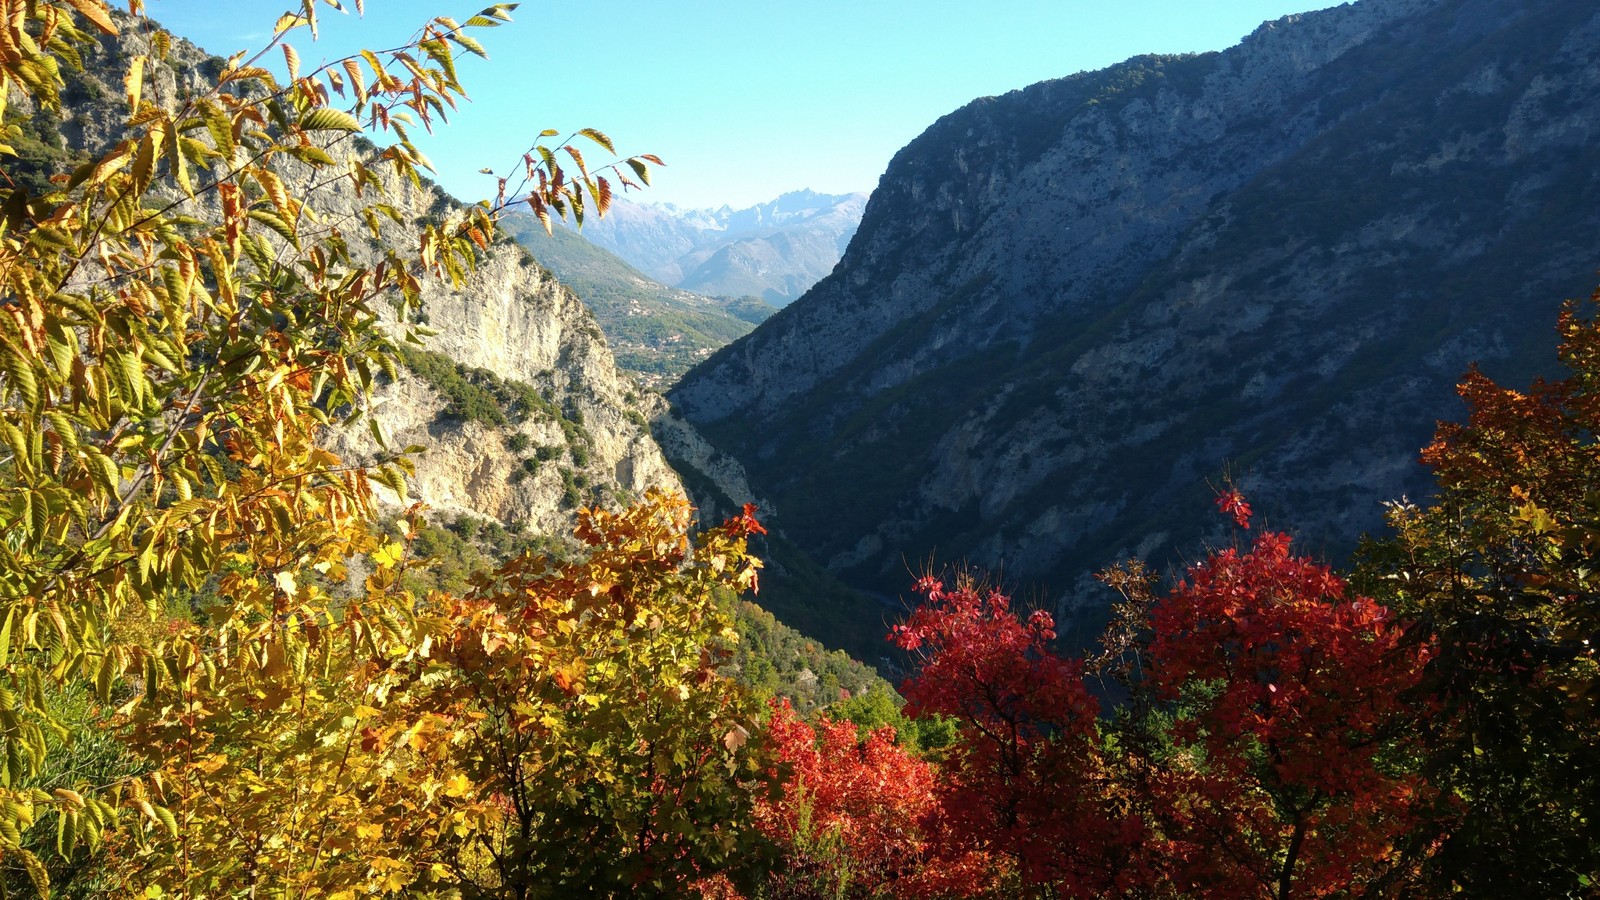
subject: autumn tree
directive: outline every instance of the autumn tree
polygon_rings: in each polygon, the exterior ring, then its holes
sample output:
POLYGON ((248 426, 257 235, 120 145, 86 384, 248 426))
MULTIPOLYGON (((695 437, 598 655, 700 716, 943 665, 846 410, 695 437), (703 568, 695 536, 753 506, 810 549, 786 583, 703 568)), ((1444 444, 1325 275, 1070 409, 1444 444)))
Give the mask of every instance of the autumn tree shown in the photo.
POLYGON ((1568 303, 1561 314, 1559 358, 1570 375, 1520 391, 1498 385, 1474 367, 1458 388, 1469 409, 1467 421, 1442 423, 1422 459, 1436 472, 1437 492, 1426 504, 1394 503, 1388 517, 1393 536, 1363 546, 1357 578, 1363 587, 1410 616, 1438 649, 1423 683, 1438 710, 1425 722, 1426 771, 1448 800, 1413 839, 1438 845, 1430 871, 1436 889, 1482 896, 1517 894, 1562 896, 1592 893, 1600 882, 1600 687, 1600 569, 1595 563, 1600 531, 1600 324, 1595 317, 1599 292, 1587 303, 1568 303))
MULTIPOLYGON (((1127 699, 1104 719, 1084 680, 1085 663, 1058 655, 1048 613, 1016 614, 1004 594, 963 581, 950 588, 933 578, 918 584, 928 601, 892 634, 898 645, 920 655, 921 667, 904 688, 912 714, 940 713, 957 721, 960 737, 935 779, 936 812, 929 818, 930 861, 915 879, 932 895, 1307 897, 1392 890, 1411 885, 1428 849, 1407 842, 1435 796, 1420 771, 1416 702, 1429 645, 1410 638, 1395 615, 1369 598, 1351 595, 1329 568, 1292 553, 1288 536, 1268 531, 1248 545, 1214 551, 1166 593, 1135 563, 1105 576, 1125 594, 1097 672, 1118 674, 1127 699)), ((1228 490, 1218 504, 1245 531, 1251 510, 1238 491, 1228 490)))
MULTIPOLYGON (((736 640, 731 611, 718 597, 718 590, 753 590, 759 563, 747 554, 746 537, 762 531, 750 511, 690 538, 690 509, 683 498, 652 491, 641 503, 621 512, 585 511, 576 533, 583 545, 583 558, 569 563, 530 555, 514 560, 444 610, 447 626, 432 656, 416 671, 419 682, 438 681, 430 693, 435 715, 454 722, 451 761, 475 791, 452 815, 462 823, 449 877, 467 897, 684 896, 697 880, 748 861, 755 835, 750 819, 768 771, 751 738, 759 729, 754 700, 722 672, 736 640)), ((398 730, 373 736, 383 744, 411 738, 398 730)))
POLYGON ((1042 610, 1019 617, 1005 594, 964 579, 952 586, 930 576, 917 584, 925 602, 891 636, 897 645, 919 657, 920 669, 903 687, 911 716, 939 715, 954 720, 959 738, 948 751, 934 791, 939 805, 929 832, 934 858, 921 878, 928 892, 967 894, 1101 896, 1113 891, 1132 874, 1125 857, 1142 835, 1142 826, 1116 799, 1097 723, 1099 706, 1084 682, 1082 661, 1062 658, 1051 648, 1055 637, 1052 617, 1042 610))
POLYGON ((778 855, 762 885, 761 897, 822 900, 921 895, 925 886, 916 877, 925 867, 923 821, 934 809, 935 768, 896 742, 894 730, 885 724, 861 734, 855 722, 823 713, 814 725, 802 720, 786 700, 774 701, 764 737, 784 776, 779 793, 757 805, 756 820, 762 832, 777 845, 778 855))
MULTIPOLYGON (((1151 833, 1145 852, 1161 883, 1183 895, 1279 898, 1323 896, 1375 891, 1409 878, 1416 861, 1399 849, 1432 792, 1418 773, 1412 724, 1427 711, 1415 694, 1430 649, 1408 637, 1394 613, 1367 597, 1353 596, 1330 568, 1293 553, 1288 535, 1264 531, 1246 546, 1214 551, 1165 596, 1146 595, 1148 641, 1141 649, 1141 677, 1130 685, 1149 702, 1133 704, 1139 714, 1123 720, 1121 745, 1133 758, 1126 769, 1151 833)), ((1249 507, 1235 490, 1221 494, 1219 504, 1243 529, 1249 525, 1249 507)), ((1124 569, 1119 582, 1137 601, 1141 582, 1124 569)))
MULTIPOLYGON (((0 863, 49 888, 32 829, 52 821, 59 851, 122 834, 117 857, 125 887, 192 896, 223 888, 309 893, 397 891, 416 874, 385 823, 431 802, 427 717, 398 748, 369 740, 367 720, 396 704, 397 667, 427 652, 429 636, 417 629, 416 603, 392 582, 401 555, 372 536, 372 478, 403 491, 403 457, 370 471, 350 468, 317 445, 320 429, 361 416, 375 374, 393 369, 384 321, 413 321, 425 278, 461 281, 491 237, 493 209, 485 203, 408 232, 392 200, 427 167, 407 131, 440 122, 462 94, 454 56, 483 50, 467 32, 508 19, 506 4, 462 22, 436 18, 403 47, 353 56, 304 72, 287 36, 317 29, 315 0, 282 17, 260 55, 227 59, 215 83, 180 98, 156 91, 147 77, 172 52, 173 39, 147 22, 113 17, 103 0, 0 0, 0 126, 9 139, 28 108, 60 109, 63 68, 79 66, 97 34, 127 39, 127 136, 70 172, 0 186, 0 431, 7 453, 0 484, 0 863), (128 746, 143 768, 110 784, 60 781, 47 793, 37 779, 71 741, 57 686, 91 685, 103 705, 119 701, 128 746), (349 556, 374 553, 386 559, 352 598, 335 600, 331 590, 349 556), (361 199, 347 218, 318 212, 330 191, 361 199), (362 153, 352 138, 364 125, 394 142, 362 153), (266 53, 281 54, 290 78, 282 82, 260 64, 266 53), (384 248, 366 257, 351 250, 363 230, 384 248)), ((571 147, 572 173, 544 146, 523 160, 530 202, 542 216, 607 205, 611 188, 571 147)))

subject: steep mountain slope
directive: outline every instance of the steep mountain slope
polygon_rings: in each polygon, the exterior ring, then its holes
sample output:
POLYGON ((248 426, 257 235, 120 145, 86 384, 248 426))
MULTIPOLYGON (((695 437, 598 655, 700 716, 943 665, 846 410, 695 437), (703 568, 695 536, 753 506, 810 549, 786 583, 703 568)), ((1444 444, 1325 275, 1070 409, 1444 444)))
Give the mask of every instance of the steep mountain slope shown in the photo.
POLYGON ((557 228, 547 235, 535 216, 515 209, 503 221, 501 226, 582 299, 597 319, 617 357, 618 365, 639 377, 643 384, 657 389, 673 383, 684 372, 777 311, 754 296, 712 297, 666 286, 648 278, 619 257, 566 228, 557 228))
MULTIPOLYGON (((652 486, 682 488, 651 435, 647 418, 660 402, 618 371, 598 325, 575 295, 508 238, 489 248, 461 291, 427 279, 424 290, 424 315, 435 334, 424 351, 412 351, 398 381, 381 386, 373 400, 372 414, 397 447, 415 444, 429 448, 417 458, 412 494, 450 517, 468 514, 548 533, 567 534, 579 504, 621 502, 652 486)), ((84 58, 85 72, 66 71, 68 115, 34 114, 23 159, 8 164, 7 172, 37 180, 76 161, 84 150, 101 151, 120 137, 124 120, 122 76, 128 59, 149 52, 151 38, 143 20, 119 16, 122 34, 105 38, 84 58)), ((143 90, 168 98, 205 89, 222 70, 222 61, 179 39, 164 65, 151 65, 143 90)), ((458 203, 435 186, 419 190, 389 180, 389 200, 401 221, 386 230, 385 239, 398 247, 416 246, 421 221, 445 217, 458 203)), ((332 221, 358 222, 356 193, 337 185, 315 193, 314 205, 332 221)), ((358 460, 378 450, 363 424, 361 430, 327 437, 335 451, 358 460)), ((380 246, 363 238, 349 241, 353 258, 362 263, 376 262, 380 246)), ((365 152, 358 141, 330 148, 336 153, 365 152)), ((291 194, 309 190, 286 170, 291 194)))
MULTIPOLYGON (((689 374, 670 395, 686 417, 747 467, 754 490, 775 499, 785 534, 856 587, 887 593, 905 589, 908 568, 931 556, 998 569, 1082 616, 1086 637, 1108 598, 1088 574, 1133 552, 1166 563, 1194 550, 1209 530, 1208 484, 1234 474, 1269 519, 1337 555, 1380 520, 1381 501, 1426 489, 1415 455, 1437 418, 1456 415, 1452 384, 1470 360, 1516 381, 1547 361, 1559 300, 1589 293, 1600 251, 1600 13, 1590 0, 1368 0, 1269 23, 1223 54, 1146 58, 977 101, 939 121, 893 159, 839 268, 799 301, 689 374)), ((864 606, 858 620, 875 628, 880 612, 864 606)))
POLYGON ((746 209, 684 210, 668 204, 658 205, 616 201, 606 219, 586 224, 584 234, 595 243, 617 254, 663 283, 702 294, 717 296, 755 296, 778 307, 789 303, 831 271, 857 228, 866 202, 866 194, 826 195, 803 189, 746 209))

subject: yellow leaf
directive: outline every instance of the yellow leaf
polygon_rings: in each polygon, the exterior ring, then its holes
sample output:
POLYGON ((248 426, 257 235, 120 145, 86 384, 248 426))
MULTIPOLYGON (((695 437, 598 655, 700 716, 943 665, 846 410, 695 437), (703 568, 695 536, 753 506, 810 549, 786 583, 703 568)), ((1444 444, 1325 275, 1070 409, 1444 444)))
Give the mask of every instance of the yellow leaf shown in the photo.
POLYGON ((140 55, 134 57, 130 62, 128 73, 124 80, 127 99, 131 110, 137 113, 142 95, 143 69, 146 57, 140 55))
POLYGON ((108 35, 114 35, 118 33, 115 25, 110 17, 106 4, 100 0, 68 0, 69 4, 87 19, 98 29, 108 35))
POLYGON ((391 568, 400 560, 404 552, 404 547, 397 543, 388 543, 372 553, 372 561, 381 568, 391 568))
POLYGON ((300 123, 301 128, 306 131, 332 131, 355 132, 361 130, 358 121, 349 113, 329 107, 322 107, 313 111, 302 119, 300 123))
POLYGON ((64 788, 57 788, 52 792, 56 797, 68 803, 75 809, 84 809, 86 805, 81 795, 74 791, 64 788))

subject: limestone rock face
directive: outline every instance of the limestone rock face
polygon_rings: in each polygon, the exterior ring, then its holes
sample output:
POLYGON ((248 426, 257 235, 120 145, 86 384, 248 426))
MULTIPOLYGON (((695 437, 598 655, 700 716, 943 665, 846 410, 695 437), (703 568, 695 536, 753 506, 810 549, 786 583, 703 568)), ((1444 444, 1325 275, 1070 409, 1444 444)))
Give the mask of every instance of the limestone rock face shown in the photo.
MULTIPOLYGON (((782 532, 847 582, 880 595, 906 589, 908 560, 965 561, 1003 573, 1017 588, 1083 611, 1086 640, 1109 597, 1088 575, 1133 553, 1160 566, 1188 558, 1222 535, 1207 487, 1236 476, 1270 525, 1296 529, 1311 546, 1337 556, 1381 522, 1381 501, 1427 490, 1427 475, 1414 461, 1437 419, 1458 415, 1453 383, 1472 360, 1513 384, 1552 364, 1559 301, 1591 293, 1600 251, 1600 12, 1589 0, 1364 0, 1268 23, 1227 52, 1146 58, 976 101, 938 121, 892 160, 838 269, 804 296, 688 374, 669 395, 686 418, 746 468, 754 490, 775 501, 782 532)), ((878 628, 881 610, 864 602, 860 627, 878 628)))
MULTIPOLYGON (((542 399, 537 414, 515 416, 500 426, 455 415, 437 387, 402 367, 399 380, 379 388, 370 411, 394 447, 422 445, 410 496, 449 515, 477 515, 559 534, 568 532, 578 504, 623 502, 649 488, 683 489, 652 437, 646 410, 661 404, 618 369, 597 323, 581 302, 514 242, 505 237, 490 247, 461 288, 433 281, 424 288, 424 314, 434 334, 424 348, 465 369, 483 370, 479 377, 526 385, 542 399)), ((57 129, 66 149, 101 153, 120 139, 124 120, 121 77, 129 57, 150 52, 150 37, 136 21, 122 15, 121 35, 103 38, 86 56, 83 73, 66 72, 69 119, 34 126, 57 129)), ((390 177, 383 199, 397 211, 400 223, 386 223, 383 241, 404 253, 417 246, 423 220, 441 221, 460 205, 433 185, 418 189, 390 177)), ((175 40, 167 62, 148 66, 144 90, 167 101, 208 88, 224 64, 185 41, 175 40)), ((337 180, 312 194, 311 203, 329 222, 360 222, 355 210, 376 197, 358 198, 348 183, 337 180)), ((348 431, 328 434, 330 448, 352 460, 370 460, 379 449, 365 422, 348 431)), ((346 236, 357 263, 377 262, 380 247, 358 224, 346 236)), ((282 171, 291 193, 303 193, 311 182, 311 172, 282 171)), ((329 149, 338 154, 365 151, 348 141, 329 149)), ((398 336, 402 322, 384 322, 398 336)), ((207 214, 205 197, 194 214, 207 214)))
MULTIPOLYGON (((620 371, 593 316, 580 300, 514 242, 505 239, 494 244, 459 290, 438 282, 425 287, 423 317, 431 335, 424 347, 464 368, 486 371, 494 379, 530 386, 549 406, 544 413, 497 425, 452 416, 438 388, 402 368, 400 380, 377 391, 371 410, 394 446, 421 445, 429 449, 416 458, 415 496, 432 507, 455 515, 470 514, 523 524, 540 532, 566 532, 578 505, 623 503, 654 486, 682 492, 683 486, 652 437, 646 412, 659 398, 649 399, 633 378, 620 371), (541 461, 528 449, 553 448, 555 457, 541 461)), ((413 216, 448 215, 455 202, 435 189, 415 196, 394 185, 390 189, 400 208, 413 216)), ((368 459, 380 449, 364 425, 335 437, 335 449, 368 459)), ((407 240, 404 233, 386 239, 407 240)), ((388 323, 398 334, 401 323, 388 323)))

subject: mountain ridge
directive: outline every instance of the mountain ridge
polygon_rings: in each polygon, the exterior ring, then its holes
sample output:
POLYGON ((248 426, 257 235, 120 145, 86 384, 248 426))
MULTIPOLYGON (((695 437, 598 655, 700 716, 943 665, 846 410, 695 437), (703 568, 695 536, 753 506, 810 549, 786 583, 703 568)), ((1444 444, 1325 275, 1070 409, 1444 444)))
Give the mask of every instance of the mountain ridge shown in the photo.
POLYGON ((1583 3, 1482 0, 1367 1, 1265 23, 1234 49, 1188 57, 1149 56, 971 103, 941 119, 894 157, 840 266, 806 295, 687 375, 669 395, 686 417, 747 468, 755 490, 776 500, 785 534, 853 586, 886 593, 905 588, 907 559, 965 559, 1033 586, 1091 633, 1108 599, 1089 574, 1130 554, 1176 561, 1208 539, 1208 485, 1237 477, 1266 513, 1335 555, 1380 521, 1381 501, 1426 489, 1415 457, 1436 419, 1454 415, 1453 381, 1474 358, 1517 379, 1542 366, 1559 298, 1588 294, 1600 197, 1591 138, 1600 128, 1600 66, 1585 40, 1600 35, 1600 16, 1583 3))
POLYGON ((867 194, 827 195, 804 188, 747 208, 688 209, 669 204, 637 203, 620 198, 613 201, 609 216, 585 224, 584 237, 621 257, 662 284, 710 296, 755 296, 778 307, 792 301, 833 268, 857 225, 867 194))
POLYGON ((556 228, 546 234, 542 223, 523 209, 511 209, 503 216, 501 227, 563 282, 574 290, 594 314, 615 353, 619 365, 652 389, 663 388, 718 348, 743 335, 777 310, 756 297, 712 297, 660 284, 609 251, 568 228, 556 228))

